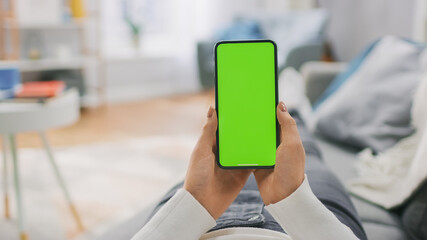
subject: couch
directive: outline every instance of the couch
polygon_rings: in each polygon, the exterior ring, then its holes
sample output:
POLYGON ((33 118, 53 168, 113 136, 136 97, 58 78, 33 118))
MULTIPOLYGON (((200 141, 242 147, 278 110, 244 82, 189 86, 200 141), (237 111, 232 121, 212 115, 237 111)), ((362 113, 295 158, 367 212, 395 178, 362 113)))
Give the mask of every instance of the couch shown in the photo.
MULTIPOLYGON (((278 66, 278 73, 282 70, 287 67, 292 67, 298 69, 306 62, 320 60, 324 51, 323 42, 319 42, 313 43, 308 43, 293 47, 285 57, 282 64, 278 66)), ((214 49, 215 42, 205 41, 201 41, 197 43, 197 55, 199 78, 201 86, 206 89, 214 87, 215 74, 214 55, 213 49, 214 49)))
POLYGON ((203 88, 210 88, 214 86, 214 66, 214 48, 215 42, 222 40, 255 39, 269 39, 275 41, 277 45, 277 51, 278 73, 287 67, 292 67, 298 70, 307 61, 319 61, 324 53, 325 31, 327 25, 328 13, 323 9, 312 9, 310 10, 292 10, 282 13, 264 13, 261 11, 257 13, 237 14, 228 26, 222 29, 212 36, 209 40, 199 41, 197 44, 197 56, 199 76, 200 82, 203 88))
MULTIPOLYGON (((365 230, 369 239, 378 240, 400 240, 411 239, 403 227, 399 211, 388 211, 373 204, 365 201, 354 196, 350 196, 358 212, 365 230)), ((316 138, 326 163, 337 176, 344 184, 350 179, 357 175, 353 167, 356 160, 356 155, 359 150, 349 146, 335 142, 332 142, 316 134, 316 138)), ((306 93, 309 99, 312 103, 319 97, 336 75, 345 69, 346 64, 342 63, 308 62, 301 67, 301 72, 305 79, 306 93)), ((130 239, 143 225, 152 210, 153 206, 138 213, 131 218, 124 221, 117 226, 105 232, 97 239, 102 240, 121 240, 130 239)))
MULTIPOLYGON (((380 240, 397 240, 410 239, 403 227, 399 211, 389 211, 354 196, 350 196, 358 212, 365 230, 369 239, 380 240)), ((354 168, 354 164, 356 160, 356 155, 360 150, 349 146, 327 140, 319 135, 315 135, 324 158, 327 164, 330 168, 344 184, 350 179, 356 177, 356 173, 354 168)), ((309 62, 300 68, 305 80, 306 93, 311 103, 314 103, 317 99, 337 75, 346 69, 347 64, 343 63, 309 62)))

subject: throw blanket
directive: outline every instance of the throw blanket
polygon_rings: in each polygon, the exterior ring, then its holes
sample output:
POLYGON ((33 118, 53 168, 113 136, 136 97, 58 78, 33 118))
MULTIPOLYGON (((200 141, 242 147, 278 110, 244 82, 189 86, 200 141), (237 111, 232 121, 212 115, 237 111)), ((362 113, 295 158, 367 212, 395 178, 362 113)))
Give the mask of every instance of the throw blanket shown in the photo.
POLYGON ((413 105, 411 111, 412 123, 416 131, 414 134, 401 140, 394 146, 375 156, 372 153, 369 149, 362 151, 359 156, 359 161, 356 165, 359 173, 359 178, 352 180, 349 187, 350 192, 365 199, 388 209, 401 205, 423 182, 427 180, 427 81, 427 75, 418 87, 413 100, 413 105))

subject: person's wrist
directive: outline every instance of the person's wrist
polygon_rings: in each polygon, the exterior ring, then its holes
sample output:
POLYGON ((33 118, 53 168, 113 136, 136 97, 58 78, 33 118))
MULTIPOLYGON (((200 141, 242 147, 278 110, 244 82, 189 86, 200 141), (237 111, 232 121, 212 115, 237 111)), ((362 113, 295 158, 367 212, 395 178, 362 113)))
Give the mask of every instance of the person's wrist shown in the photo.
POLYGON ((300 187, 304 180, 304 174, 303 176, 297 179, 294 180, 296 181, 289 182, 285 187, 276 190, 274 195, 270 202, 272 203, 270 204, 274 204, 283 200, 290 196, 293 193, 300 187))
POLYGON ((220 217, 222 213, 215 204, 216 201, 209 197, 210 194, 203 192, 198 191, 194 191, 185 186, 184 185, 184 189, 192 195, 194 199, 196 199, 206 210, 215 220, 219 218, 220 217))

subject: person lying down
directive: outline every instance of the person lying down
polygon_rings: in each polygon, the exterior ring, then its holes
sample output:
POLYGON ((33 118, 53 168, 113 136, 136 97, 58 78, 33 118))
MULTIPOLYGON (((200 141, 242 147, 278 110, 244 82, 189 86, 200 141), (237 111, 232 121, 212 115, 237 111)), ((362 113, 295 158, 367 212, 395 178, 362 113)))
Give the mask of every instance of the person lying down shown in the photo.
POLYGON ((228 170, 218 167, 215 156, 217 120, 215 109, 209 108, 205 125, 192 154, 185 180, 170 190, 157 206, 148 221, 131 240, 164 240, 177 239, 194 240, 198 239, 211 240, 291 239, 296 240, 347 240, 355 239, 366 240, 367 238, 355 209, 346 191, 340 182, 324 163, 313 137, 306 128, 297 110, 288 110, 282 101, 277 108, 277 116, 281 131, 281 141, 276 153, 276 164, 274 169, 253 169, 228 170))

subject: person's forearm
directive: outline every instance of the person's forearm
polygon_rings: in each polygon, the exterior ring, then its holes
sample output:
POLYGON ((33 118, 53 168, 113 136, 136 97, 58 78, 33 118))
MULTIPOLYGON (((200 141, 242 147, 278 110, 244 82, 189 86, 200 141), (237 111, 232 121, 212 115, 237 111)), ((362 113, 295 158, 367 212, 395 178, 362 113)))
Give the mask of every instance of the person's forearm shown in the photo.
POLYGON ((311 239, 326 240, 339 240, 344 239, 348 240, 357 239, 353 232, 345 225, 338 220, 333 213, 328 210, 316 197, 313 193, 308 183, 307 176, 306 176, 302 184, 296 191, 286 198, 274 204, 269 205, 266 208, 287 233, 290 235, 293 240, 311 239))
POLYGON ((131 240, 147 240, 145 239, 156 240, 183 239, 194 240, 199 239, 201 235, 208 231, 211 228, 215 226, 216 222, 214 219, 198 201, 188 192, 181 188, 152 218, 131 240))

